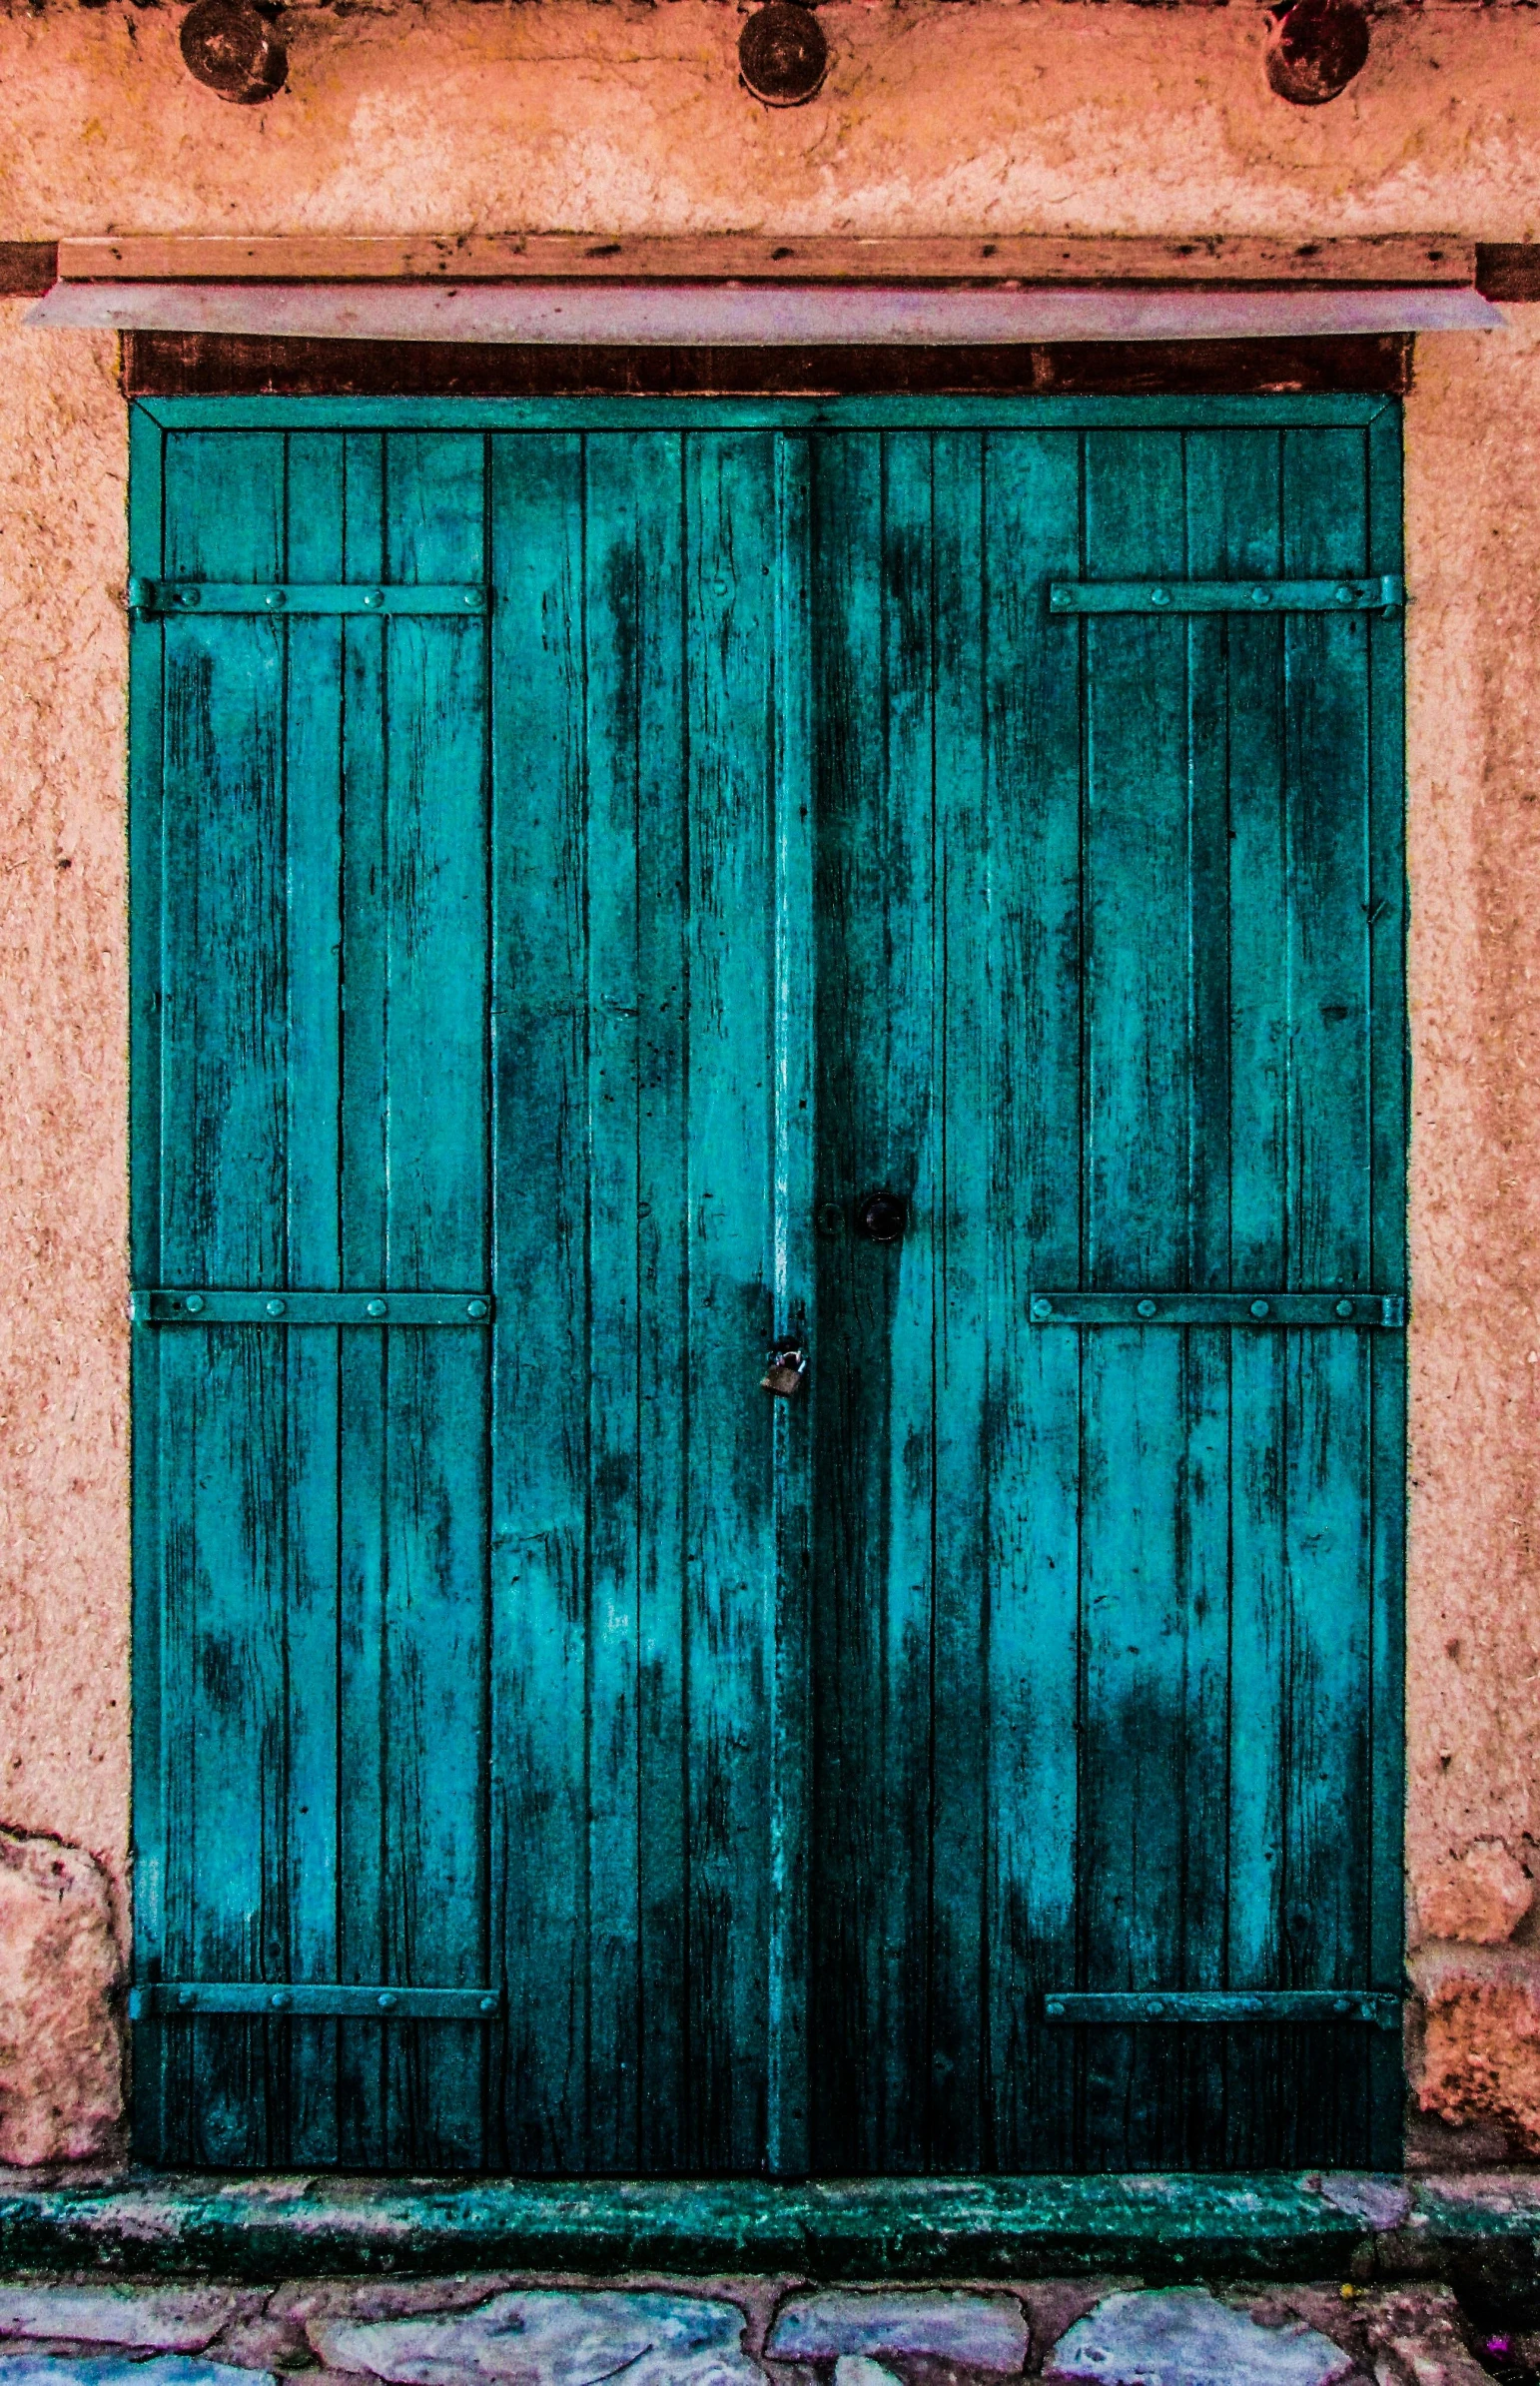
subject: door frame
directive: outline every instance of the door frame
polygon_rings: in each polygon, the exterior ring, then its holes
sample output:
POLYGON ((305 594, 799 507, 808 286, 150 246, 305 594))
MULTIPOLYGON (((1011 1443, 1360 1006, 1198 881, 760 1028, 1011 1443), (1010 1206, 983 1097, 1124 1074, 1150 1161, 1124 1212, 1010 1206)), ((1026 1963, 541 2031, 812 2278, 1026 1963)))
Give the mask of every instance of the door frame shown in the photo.
MULTIPOLYGON (((165 432, 189 430, 615 430, 715 428, 925 430, 1385 426, 1377 507, 1400 514, 1400 405, 1393 396, 1362 390, 1312 395, 1081 396, 955 395, 668 397, 497 397, 274 396, 140 398, 130 405, 130 538, 137 569, 158 546, 162 504, 162 443, 165 432)), ((159 782, 161 739, 158 657, 151 639, 131 634, 129 772, 131 1240, 136 1250, 152 1247, 153 1156, 159 1148, 156 1054, 161 873, 159 782)), ((1376 1633, 1371 1659, 1373 1813, 1371 1934, 1377 1975, 1399 1979, 1403 1932, 1405 1430, 1403 1378, 1397 1485, 1375 1481, 1376 1550, 1389 1595, 1375 1601, 1389 1628, 1376 1633)), ((159 1758, 159 1617, 143 1586, 153 1581, 152 1546, 161 1524, 135 1461, 133 1502, 133 1802, 136 1814, 152 1809, 159 1758)), ((1400 1054, 1372 1129, 1385 1158, 1376 1224, 1404 1266, 1409 1084, 1406 1008, 1398 995, 1395 1021, 1375 1020, 1373 1031, 1400 1054)), ((1373 679, 1372 741, 1375 772, 1398 791, 1396 874, 1402 892, 1402 985, 1409 900, 1405 895, 1403 673, 1398 661, 1373 679)), ((137 1848, 134 1908, 152 1912, 162 1892, 154 1854, 137 1848)), ((1400 2076, 1399 2040, 1375 2056, 1400 2076)))

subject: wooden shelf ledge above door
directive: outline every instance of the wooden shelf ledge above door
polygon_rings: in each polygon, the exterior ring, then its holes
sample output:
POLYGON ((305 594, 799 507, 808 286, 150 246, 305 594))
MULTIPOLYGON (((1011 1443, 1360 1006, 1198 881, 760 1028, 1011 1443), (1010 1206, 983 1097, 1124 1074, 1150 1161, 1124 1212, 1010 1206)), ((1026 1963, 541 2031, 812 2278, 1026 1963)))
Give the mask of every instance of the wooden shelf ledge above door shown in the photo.
POLYGON ((1500 328, 1503 318, 1480 290, 1475 245, 1439 235, 1297 241, 1230 235, 1188 239, 1016 237, 875 238, 714 233, 663 237, 539 234, 451 239, 426 236, 108 236, 59 242, 58 279, 27 320, 42 327, 207 338, 640 350, 1011 348, 1033 343, 1141 344, 1364 338, 1500 328))
POLYGON ((1476 289, 1475 245, 1439 236, 1292 241, 1246 236, 1181 239, 1013 236, 966 238, 781 237, 738 233, 656 236, 541 234, 456 239, 421 236, 195 237, 151 235, 64 239, 58 245, 58 276, 65 282, 301 284, 497 282, 951 286, 1207 287, 1233 290, 1476 289))

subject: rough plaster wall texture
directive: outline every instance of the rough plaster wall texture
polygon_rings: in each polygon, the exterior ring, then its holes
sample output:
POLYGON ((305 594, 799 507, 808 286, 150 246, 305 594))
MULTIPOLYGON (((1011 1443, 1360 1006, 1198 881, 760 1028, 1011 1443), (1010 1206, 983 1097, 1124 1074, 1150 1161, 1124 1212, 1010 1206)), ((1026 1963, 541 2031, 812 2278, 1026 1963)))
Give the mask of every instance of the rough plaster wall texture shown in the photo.
POLYGON ((47 1832, 88 1849, 120 1876, 127 1844, 128 1588, 126 1437, 125 1094, 126 962, 123 808, 126 633, 120 598, 125 572, 125 429, 109 341, 22 333, 23 301, 0 305, 0 1828, 47 1832))
POLYGON ((1514 309, 1504 336, 1420 341, 1416 385, 1406 407, 1410 956, 1413 1081, 1412 1250, 1414 1382, 1410 1463, 1411 1592, 1408 1617, 1409 1867, 1414 1893, 1432 1891, 1441 1865, 1482 1839, 1499 1839, 1519 1861, 1540 1837, 1540 713, 1533 660, 1540 635, 1540 308, 1514 309))
MULTIPOLYGON (((266 109, 227 108, 181 70, 171 9, 57 7, 0 16, 8 140, 0 157, 0 238, 102 230, 654 229, 1194 231, 1445 230, 1512 241, 1540 231, 1540 13, 1430 8, 1377 21, 1369 69, 1330 110, 1290 111, 1265 92, 1254 9, 829 7, 836 63, 826 97, 806 111, 763 112, 736 87, 735 12, 709 0, 499 9, 428 0, 421 7, 291 14, 292 90, 266 109)), ((1517 1882, 1540 1839, 1540 1597, 1530 1516, 1540 1508, 1540 1126, 1533 1121, 1540 949, 1540 768, 1530 750, 1540 567, 1540 311, 1517 310, 1507 337, 1422 342, 1408 424, 1412 965, 1415 1078, 1409 1859, 1414 1929, 1489 1940, 1534 1932, 1517 1882)), ((0 1824, 84 1845, 121 1876, 127 1830, 123 770, 123 419, 106 343, 22 333, 16 303, 0 308, 6 405, 0 411, 0 1824)), ((1515 2029, 1489 2054, 1470 2040, 1438 2069, 1467 2083, 1439 2106, 1456 2119, 1528 2102, 1478 2091, 1515 2029)))
POLYGON ((0 238, 94 231, 498 231, 510 228, 1112 232, 1440 230, 1517 241, 1540 228, 1540 20, 1532 12, 1432 6, 1379 19, 1367 69, 1329 109, 1289 109, 1265 89, 1256 6, 1169 11, 1128 7, 830 5, 822 12, 835 59, 823 96, 806 110, 768 111, 749 102, 736 82, 737 12, 713 0, 499 8, 420 0, 420 4, 289 12, 290 90, 262 109, 233 109, 191 82, 175 52, 179 10, 18 6, 0 21, 6 140, 0 159, 0 238))

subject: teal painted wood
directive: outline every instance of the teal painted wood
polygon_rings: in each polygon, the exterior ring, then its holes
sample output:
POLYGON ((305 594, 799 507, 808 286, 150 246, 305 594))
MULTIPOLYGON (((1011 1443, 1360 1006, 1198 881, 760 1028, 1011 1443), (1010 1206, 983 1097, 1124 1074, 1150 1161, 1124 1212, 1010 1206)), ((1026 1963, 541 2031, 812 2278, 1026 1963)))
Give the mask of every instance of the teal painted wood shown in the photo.
MULTIPOLYGON (((406 615, 385 629, 387 674, 385 890, 385 1014, 381 1023, 389 1083, 385 1185, 368 1190, 385 1210, 385 1283, 426 1288, 484 1281, 487 1234, 485 1060, 487 999, 484 625, 477 619, 406 615)), ((487 1646, 485 1337, 404 1330, 385 1335, 385 1558, 384 1859, 387 1881, 384 1980, 469 1988, 486 1980, 483 1789, 487 1646)), ((478 578, 484 539, 483 442, 479 437, 393 434, 386 443, 384 572, 392 583, 478 578)), ((388 2140, 431 2168, 476 2167, 482 2159, 483 2031, 448 2022, 385 2030, 388 2140)), ((355 934, 378 933, 378 913, 357 922, 355 934)))
MULTIPOLYGON (((814 1227, 816 1129, 814 894, 816 780, 812 730, 811 457, 807 440, 787 436, 775 443, 774 695, 774 1182, 771 1223, 772 1325, 776 1345, 818 1346, 814 1227)), ((817 1378, 799 1400, 776 1400, 772 1409, 775 1552, 771 1620, 766 2166, 772 2176, 805 2176, 810 2158, 808 2007, 813 1454, 817 1400, 817 1378)))
POLYGON ((734 430, 687 441, 683 527, 689 555, 684 640, 688 689, 688 1076, 685 1106, 690 1231, 686 1613, 689 1724, 687 2007, 690 2067, 697 2077, 687 2160, 694 2170, 743 2170, 764 2163, 770 1928, 770 1692, 775 1614, 776 1520, 773 1503, 773 1418, 759 1380, 773 1322, 776 1138, 773 1049, 776 919, 773 699, 777 520, 774 435, 734 430))
POLYGON ((990 1347, 988 1150, 996 1095, 991 1073, 987 756, 983 739, 985 644, 983 437, 975 432, 938 432, 930 439, 933 801, 933 980, 938 998, 936 1076, 946 1093, 933 1146, 929 1292, 932 1311, 932 1485, 927 1528, 933 1567, 931 1767, 929 1841, 925 2160, 978 2171, 986 2159, 985 2057, 988 2040, 984 1979, 989 1818, 978 1726, 989 1705, 979 1586, 987 1580, 986 1546, 995 1461, 979 1425, 987 1414, 990 1347))
POLYGON ((493 1278, 520 1287, 517 1300, 500 1304, 493 1333, 491 1528, 494 1585, 489 1763, 493 1981, 501 1977, 508 2018, 491 2119, 493 2160, 516 2173, 574 2173, 587 2160, 588 1902, 586 1744, 588 1305, 586 1292, 588 1058, 584 707, 584 442, 575 433, 490 442, 490 571, 501 600, 491 613, 493 1278))
POLYGON ((1132 426, 1183 428, 1358 424, 1399 417, 1396 402, 1381 396, 1344 394, 1279 397, 1061 398, 933 396, 911 394, 900 397, 689 398, 608 398, 501 399, 350 398, 157 398, 136 401, 146 417, 170 429, 381 428, 403 425, 421 428, 508 430, 613 430, 763 427, 856 429, 1007 428, 1075 429, 1132 426))
POLYGON ((486 1293, 482 1331, 207 1324, 136 1329, 138 1955, 143 1977, 493 1988, 496 2019, 219 2016, 141 2026, 139 2144, 167 2160, 569 2172, 926 2171, 1394 2159, 1399 2078, 1386 2033, 1317 2021, 1043 2023, 1046 1993, 1394 1990, 1398 1977, 1401 1337, 1352 1321, 1033 1324, 1032 1288, 1399 1295, 1404 1279, 1398 622, 1367 614, 1053 617, 1054 578, 1394 575, 1398 419, 1378 402, 1107 405, 248 408, 136 417, 135 571, 172 578, 489 586, 488 615, 178 614, 134 625, 136 1271, 142 1285, 486 1293), (769 1341, 796 1333, 813 1352, 806 1392, 782 1403, 758 1388, 769 1341), (910 1204, 898 1245, 859 1234, 859 1201, 887 1186, 910 1204))
MULTIPOLYGON (((1407 1276, 1405 1173, 1410 1093, 1406 1036, 1405 938, 1408 915, 1403 820, 1404 690, 1402 645, 1392 625, 1371 623, 1368 634, 1368 748, 1367 1053, 1371 1155, 1370 1269, 1373 1279, 1401 1283, 1407 1276)), ((1372 1543, 1369 1706, 1372 1863, 1369 1898, 1369 1980, 1386 1988, 1401 1983, 1404 1919, 1402 1690, 1405 1674, 1404 1562, 1407 1377, 1404 1359, 1372 1345, 1369 1353, 1372 1429, 1368 1502, 1372 1543)), ((1368 556, 1371 570, 1401 563, 1402 463, 1399 416, 1375 419, 1367 432, 1368 556)), ((1399 2153, 1400 2073, 1398 2049, 1381 2043, 1371 2048, 1370 2160, 1392 2163, 1399 2153)))
POLYGON ((1080 640, 1062 636, 1038 598, 1044 579, 1080 565, 1081 455, 1077 437, 1035 430, 990 433, 983 458, 985 705, 987 789, 990 1088, 1037 1085, 1042 1099, 1027 1105, 992 1099, 988 1143, 988 1364, 980 1448, 1017 1496, 989 1501, 983 1616, 987 1620, 984 2159, 989 2166, 1071 2161, 1080 2051, 1065 2033, 1037 2026, 1042 1992, 1078 1977, 1077 1856, 1080 1745, 1079 1336, 1036 1332, 1022 1322, 1034 1278, 1081 1279, 1079 1175, 1081 1170, 1080 1031, 1082 680, 1080 640))
MULTIPOLYGON (((282 1029, 265 996, 284 976, 283 634, 271 621, 213 619, 168 624, 165 681, 165 942, 160 1064, 162 1105, 161 1263, 172 1279, 277 1283, 282 1265, 285 1087, 282 1029)), ((283 1349, 269 1339, 222 1327, 194 1344, 169 1337, 156 1348, 163 1547, 163 1681, 175 1698, 167 1777, 166 1970, 181 1977, 260 1977, 281 1939, 283 1890, 264 1865, 264 1848, 283 1844, 283 1349), (181 1686, 204 1685, 196 1734, 181 1686)), ((191 433, 167 471, 163 514, 167 565, 179 575, 273 573, 281 567, 284 518, 284 439, 268 433, 243 444, 191 433)), ((242 2164, 265 2157, 259 2080, 266 2025, 195 2022, 165 2049, 171 2099, 197 2112, 197 2155, 242 2164)))
MULTIPOLYGON (((339 622, 310 621, 288 629, 290 702, 287 709, 285 769, 289 896, 286 1032, 289 1096, 286 1227, 288 1281, 340 1290, 342 1217, 336 1154, 342 1104, 344 784, 341 709, 344 634, 339 622)), ((284 1350, 285 1394, 291 1435, 287 1490, 286 1809, 283 1853, 288 1926, 283 1977, 301 1981, 340 1979, 338 1836, 340 1794, 338 1625, 341 1488, 337 1470, 340 1335, 325 1327, 297 1338, 284 1350)), ((338 437, 318 432, 289 437, 286 566, 308 577, 340 576, 344 564, 346 479, 338 437)), ((293 2023, 288 2074, 288 2136, 298 2159, 330 2159, 338 2141, 338 2031, 334 2018, 293 2023)))
MULTIPOLYGON (((387 1555, 385 1499, 385 1345, 373 1335, 343 1335, 339 1352, 338 1835, 340 1977, 349 1982, 385 1977, 385 1787, 380 1736, 385 1711, 385 1620, 387 1555)), ((341 957, 347 987, 339 1024, 342 1078, 338 1127, 340 1281, 357 1286, 387 1283, 389 1259, 380 1190, 385 1181, 389 1087, 383 1027, 386 1002, 386 945, 378 916, 386 874, 385 626, 360 617, 343 626, 340 738, 344 810, 340 899, 343 919, 357 928, 341 957), (345 1198, 343 1187, 358 1186, 363 1199, 345 1198)), ((381 2030, 345 2022, 338 2025, 338 2150, 345 2163, 380 2166, 388 2160, 381 2030)), ((362 434, 343 441, 345 570, 362 578, 384 572, 385 440, 362 434)))
POLYGON ((588 1230, 589 1908, 588 2163, 617 2171, 683 2163, 686 1820, 678 1794, 656 1797, 658 1769, 680 1750, 685 1649, 679 1555, 686 1537, 682 1385, 689 1364, 677 1241, 687 1207, 682 1159, 685 904, 679 861, 689 848, 682 784, 685 746, 681 441, 616 438, 588 442, 585 484, 586 663, 589 1226, 588 1230))

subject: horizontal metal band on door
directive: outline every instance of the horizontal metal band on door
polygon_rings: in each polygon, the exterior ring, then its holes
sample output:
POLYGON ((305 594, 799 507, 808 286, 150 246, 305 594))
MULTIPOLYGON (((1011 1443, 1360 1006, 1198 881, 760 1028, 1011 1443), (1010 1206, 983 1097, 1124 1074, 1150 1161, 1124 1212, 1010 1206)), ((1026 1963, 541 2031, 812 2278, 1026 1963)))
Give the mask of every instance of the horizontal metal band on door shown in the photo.
POLYGON ((139 1288, 131 1293, 131 1319, 140 1324, 311 1326, 407 1326, 488 1325, 495 1307, 490 1293, 472 1291, 228 1289, 211 1287, 190 1289, 139 1288))
POLYGON ((1049 1991, 1044 2000, 1044 2019, 1053 2022, 1123 2025, 1150 2022, 1193 2023, 1359 2021, 1384 2029, 1400 2028, 1403 2001, 1397 1992, 1353 1990, 1198 1991, 1091 1993, 1049 1991))
POLYGON ((1302 1291, 1140 1292, 1085 1290, 1041 1290, 1028 1295, 1028 1320, 1037 1325, 1169 1325, 1404 1328, 1408 1308, 1403 1294, 1302 1291))
POLYGON ((502 2009, 499 1992, 488 1988, 440 1988, 386 1985, 170 1982, 135 1985, 129 1991, 128 2007, 130 2020, 207 2015, 329 2017, 368 2019, 425 2019, 490 2020, 502 2009))
POLYGON ((1405 603, 1404 580, 1398 575, 1380 575, 1367 578, 1340 577, 1317 580, 1163 581, 1050 582, 1050 611, 1066 613, 1135 613, 1381 612, 1398 611, 1405 603))
POLYGON ((487 592, 481 585, 453 584, 387 585, 377 583, 224 583, 156 580, 134 576, 128 583, 128 608, 147 616, 168 616, 190 611, 223 614, 289 613, 319 615, 374 613, 392 615, 455 615, 486 612, 487 592))

